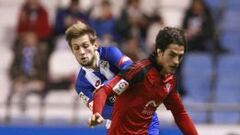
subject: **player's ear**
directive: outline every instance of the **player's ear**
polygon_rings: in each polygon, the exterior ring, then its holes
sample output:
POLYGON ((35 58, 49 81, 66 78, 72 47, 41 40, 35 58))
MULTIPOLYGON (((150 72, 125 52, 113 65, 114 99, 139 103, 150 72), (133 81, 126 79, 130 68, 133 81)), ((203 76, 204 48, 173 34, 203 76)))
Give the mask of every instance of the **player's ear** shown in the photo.
POLYGON ((99 47, 99 42, 100 41, 96 40, 93 45, 95 46, 93 47, 97 50, 99 47))
POLYGON ((163 55, 163 51, 160 49, 158 47, 156 51, 157 55, 157 56, 162 55, 163 55))

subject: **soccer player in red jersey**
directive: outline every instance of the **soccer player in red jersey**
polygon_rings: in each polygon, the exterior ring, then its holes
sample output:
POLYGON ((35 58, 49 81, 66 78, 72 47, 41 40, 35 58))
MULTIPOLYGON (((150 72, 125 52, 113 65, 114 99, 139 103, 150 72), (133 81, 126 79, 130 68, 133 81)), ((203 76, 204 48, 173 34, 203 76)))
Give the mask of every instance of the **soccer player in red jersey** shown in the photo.
POLYGON ((181 62, 186 49, 186 40, 183 31, 179 29, 170 27, 166 27, 162 30, 160 30, 156 38, 156 47, 154 53, 150 55, 150 57, 134 64, 130 68, 114 77, 109 83, 103 86, 95 93, 93 109, 93 114, 89 122, 90 126, 94 126, 103 122, 103 119, 101 115, 107 96, 114 93, 118 96, 113 111, 112 124, 108 132, 109 135, 148 135, 148 127, 151 122, 154 113, 159 105, 163 103, 167 109, 171 111, 178 126, 185 135, 198 135, 197 131, 192 120, 188 114, 183 104, 179 94, 176 90, 176 81, 174 73, 181 62))

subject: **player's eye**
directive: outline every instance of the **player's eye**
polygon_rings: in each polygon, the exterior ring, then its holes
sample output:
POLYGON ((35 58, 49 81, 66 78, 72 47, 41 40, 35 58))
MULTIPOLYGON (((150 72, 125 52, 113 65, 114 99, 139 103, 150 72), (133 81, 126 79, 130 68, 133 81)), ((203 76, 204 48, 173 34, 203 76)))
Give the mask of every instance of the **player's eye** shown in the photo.
POLYGON ((180 61, 183 59, 183 55, 180 55, 178 56, 180 61))
POLYGON ((79 50, 80 47, 78 46, 74 46, 73 49, 74 50, 76 51, 79 50))
POLYGON ((170 53, 169 56, 171 57, 175 57, 176 55, 172 53, 170 53))
POLYGON ((87 48, 91 45, 87 44, 83 44, 85 45, 82 47, 87 48))

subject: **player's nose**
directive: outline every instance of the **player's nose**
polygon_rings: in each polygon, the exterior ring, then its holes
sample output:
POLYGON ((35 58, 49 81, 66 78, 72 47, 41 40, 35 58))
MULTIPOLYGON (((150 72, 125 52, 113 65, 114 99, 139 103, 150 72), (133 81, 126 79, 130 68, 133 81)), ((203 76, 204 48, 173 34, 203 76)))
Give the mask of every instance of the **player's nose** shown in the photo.
POLYGON ((176 66, 178 66, 180 62, 180 59, 177 57, 175 57, 173 61, 173 64, 176 66))
POLYGON ((85 49, 81 47, 80 47, 78 51, 78 52, 80 55, 84 55, 85 53, 85 49))

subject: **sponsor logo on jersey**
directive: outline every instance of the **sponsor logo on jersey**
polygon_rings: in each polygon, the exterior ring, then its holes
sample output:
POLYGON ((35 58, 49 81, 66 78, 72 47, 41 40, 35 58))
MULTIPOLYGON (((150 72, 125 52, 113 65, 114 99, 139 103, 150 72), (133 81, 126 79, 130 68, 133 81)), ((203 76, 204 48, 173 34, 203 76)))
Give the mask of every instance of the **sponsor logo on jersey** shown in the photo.
POLYGON ((149 100, 151 101, 147 102, 148 103, 144 106, 146 107, 150 107, 148 106, 152 107, 150 106, 154 107, 157 107, 157 105, 155 101, 153 100, 149 100))
POLYGON ((87 104, 89 100, 89 96, 88 98, 82 91, 81 93, 80 91, 79 96, 81 100, 84 104, 87 104))
POLYGON ((158 106, 158 104, 153 100, 148 101, 145 105, 143 110, 142 113, 146 115, 153 115, 155 111, 158 106))
POLYGON ((129 84, 128 83, 126 80, 122 79, 113 87, 113 91, 119 95, 127 89, 129 84))

